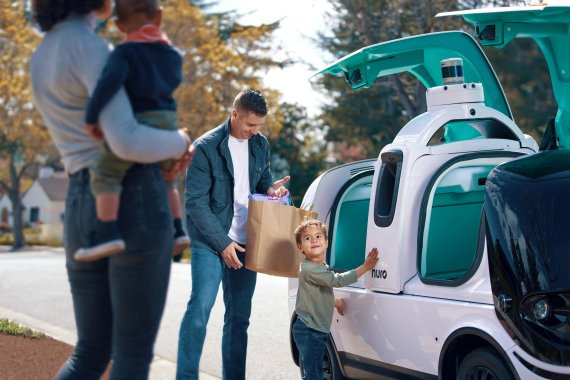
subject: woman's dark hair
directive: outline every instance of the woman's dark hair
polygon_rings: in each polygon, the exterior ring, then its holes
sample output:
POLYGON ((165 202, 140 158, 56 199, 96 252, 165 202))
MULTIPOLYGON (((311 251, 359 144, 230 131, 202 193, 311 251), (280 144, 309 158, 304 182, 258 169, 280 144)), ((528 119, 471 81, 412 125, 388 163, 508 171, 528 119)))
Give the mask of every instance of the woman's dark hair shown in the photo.
POLYGON ((252 112, 261 117, 266 116, 268 112, 268 108, 265 100, 263 96, 259 91, 253 89, 249 89, 239 93, 234 100, 233 107, 239 110, 247 111, 252 112))
POLYGON ((32 0, 33 12, 33 18, 39 25, 42 31, 47 32, 55 25, 66 18, 71 14, 80 15, 84 15, 94 11, 102 9, 105 4, 105 0, 32 0))

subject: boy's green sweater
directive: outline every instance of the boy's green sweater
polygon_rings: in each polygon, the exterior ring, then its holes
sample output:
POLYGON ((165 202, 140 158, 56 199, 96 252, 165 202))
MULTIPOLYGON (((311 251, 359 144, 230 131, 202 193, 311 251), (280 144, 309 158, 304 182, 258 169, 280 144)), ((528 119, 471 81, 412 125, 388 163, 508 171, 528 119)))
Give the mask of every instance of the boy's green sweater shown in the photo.
POLYGON ((299 318, 309 327, 316 330, 327 333, 329 332, 332 320, 334 305, 333 287, 343 287, 357 281, 358 278, 355 269, 342 273, 335 273, 329 269, 326 264, 317 264, 305 259, 301 263, 299 273, 299 285, 297 294, 295 311, 299 318))

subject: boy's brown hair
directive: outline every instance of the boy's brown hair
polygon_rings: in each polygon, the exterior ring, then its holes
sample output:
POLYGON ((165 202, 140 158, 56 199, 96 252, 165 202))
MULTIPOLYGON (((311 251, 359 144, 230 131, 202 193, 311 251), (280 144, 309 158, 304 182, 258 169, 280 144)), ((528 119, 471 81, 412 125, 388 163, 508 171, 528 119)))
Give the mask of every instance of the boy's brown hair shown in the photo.
POLYGON ((312 219, 308 218, 303 220, 303 221, 295 230, 295 239, 298 247, 301 245, 301 241, 302 235, 309 227, 315 227, 321 230, 324 236, 325 240, 328 240, 328 234, 326 225, 316 219, 312 219))
POLYGON ((136 14, 144 14, 145 18, 151 19, 155 17, 157 11, 160 10, 160 0, 115 0, 115 9, 116 15, 118 20, 125 22, 132 18, 136 14))

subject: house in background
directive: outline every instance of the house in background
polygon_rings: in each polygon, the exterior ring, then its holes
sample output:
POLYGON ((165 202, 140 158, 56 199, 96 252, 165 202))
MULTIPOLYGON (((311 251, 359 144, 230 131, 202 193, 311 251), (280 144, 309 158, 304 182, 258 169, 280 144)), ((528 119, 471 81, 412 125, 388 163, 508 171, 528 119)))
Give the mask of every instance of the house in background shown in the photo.
MULTIPOLYGON (((24 207, 23 220, 25 226, 40 228, 41 232, 40 238, 44 240, 57 241, 61 242, 63 237, 63 220, 66 196, 69 183, 66 173, 55 173, 52 168, 45 167, 40 169, 36 180, 23 196, 22 201, 24 207)), ((12 227, 12 207, 11 202, 5 194, 0 200, 0 214, 1 222, 4 223, 6 219, 8 225, 12 227)))

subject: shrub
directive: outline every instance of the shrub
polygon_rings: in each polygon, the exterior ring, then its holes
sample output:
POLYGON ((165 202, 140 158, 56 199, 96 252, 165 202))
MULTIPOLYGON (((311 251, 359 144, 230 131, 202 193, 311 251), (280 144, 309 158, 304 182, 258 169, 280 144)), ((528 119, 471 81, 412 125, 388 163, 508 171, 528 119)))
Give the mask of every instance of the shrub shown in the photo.
MULTIPOLYGON (((40 238, 40 234, 29 234, 24 232, 25 241, 27 245, 36 245, 54 247, 62 247, 62 242, 60 238, 52 236, 45 239, 40 238)), ((5 234, 0 236, 0 245, 13 245, 13 234, 5 234)))
POLYGON ((43 333, 32 330, 26 327, 22 326, 15 322, 5 318, 0 318, 0 333, 16 336, 21 336, 27 338, 40 339, 46 336, 43 333))
POLYGON ((13 238, 12 234, 5 234, 1 236, 0 237, 0 245, 13 245, 13 238))

